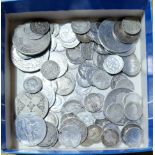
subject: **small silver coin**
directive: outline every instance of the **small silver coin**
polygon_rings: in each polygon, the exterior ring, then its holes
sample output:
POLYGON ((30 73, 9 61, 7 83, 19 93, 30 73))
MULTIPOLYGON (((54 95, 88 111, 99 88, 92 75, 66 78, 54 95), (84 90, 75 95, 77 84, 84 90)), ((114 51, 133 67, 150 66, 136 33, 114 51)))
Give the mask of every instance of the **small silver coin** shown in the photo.
POLYGON ((42 74, 46 79, 51 80, 56 79, 60 73, 60 68, 58 64, 54 61, 50 60, 49 60, 45 62, 44 63, 42 66, 40 70, 42 74))
POLYGON ((41 79, 39 77, 33 76, 28 78, 24 81, 23 86, 26 92, 30 93, 34 94, 32 93, 37 93, 38 92, 42 89, 43 85, 41 79))
POLYGON ((136 76, 138 73, 139 75, 139 73, 141 69, 141 65, 138 59, 135 54, 133 54, 127 57, 123 57, 124 64, 123 71, 123 72, 129 76, 136 76))
POLYGON ((31 31, 37 34, 41 34, 42 35, 46 34, 49 30, 50 26, 48 22, 43 22, 39 21, 37 22, 32 22, 30 23, 30 27, 31 31))
POLYGON ((48 111, 48 109, 49 107, 47 98, 41 93, 40 92, 36 94, 31 94, 21 91, 23 92, 21 92, 16 96, 15 101, 15 105, 16 115, 28 113, 38 115, 43 118, 45 117, 48 111))
POLYGON ((55 145, 58 140, 58 131, 56 127, 55 128, 54 124, 47 122, 46 123, 47 127, 47 131, 46 135, 44 139, 38 146, 43 147, 50 147, 48 146, 53 147, 55 145))
POLYGON ((46 125, 44 121, 41 117, 34 115, 30 113, 26 113, 28 114, 22 114, 16 117, 15 124, 16 134, 18 141, 22 143, 23 145, 28 146, 34 146, 42 142, 46 135, 46 125))
POLYGON ((83 34, 87 33, 90 29, 91 25, 89 21, 85 21, 79 20, 77 21, 73 21, 71 24, 73 31, 78 34, 83 34))
POLYGON ((92 93, 90 94, 89 94, 85 97, 84 101, 84 105, 87 110, 94 113, 95 112, 99 111, 102 107, 103 106, 104 98, 103 96, 100 95, 102 94, 92 93))
POLYGON ((139 126, 135 124, 129 124, 125 126, 124 127, 122 130, 121 134, 123 142, 130 147, 138 147, 142 144, 143 138, 143 131, 140 126, 139 126))
POLYGON ((84 123, 85 123, 85 124, 87 127, 94 124, 95 123, 95 119, 93 115, 92 114, 92 113, 85 111, 83 112, 81 112, 77 114, 78 118, 84 123))
POLYGON ((83 43, 87 43, 91 42, 91 40, 87 33, 85 34, 76 34, 77 39, 81 42, 83 43))
POLYGON ((56 82, 58 87, 57 94, 64 96, 69 94, 73 92, 75 88, 76 84, 76 82, 74 76, 70 73, 69 72, 67 73, 63 76, 62 77, 57 79, 56 82))
POLYGON ((20 57, 17 53, 17 50, 13 47, 12 46, 11 53, 11 58, 13 63, 16 67, 22 71, 27 72, 31 72, 38 71, 41 67, 44 62, 48 60, 49 56, 49 51, 47 51, 42 55, 34 58, 28 59, 30 60, 25 60, 20 57))
POLYGON ((107 59, 106 57, 103 64, 103 66, 106 72, 107 72, 111 74, 117 74, 122 71, 122 70, 124 66, 124 62, 122 58, 120 56, 116 55, 109 55, 108 57, 107 55, 107 59))
POLYGON ((63 127, 59 130, 59 142, 63 145, 67 147, 71 147, 74 148, 78 146, 79 144, 80 146, 81 139, 81 135, 80 131, 76 128, 76 126, 71 125, 67 125, 63 127))
POLYGON ((131 35, 135 35, 141 31, 141 24, 138 18, 132 17, 125 17, 122 21, 122 26, 123 32, 124 30, 127 34, 131 35))

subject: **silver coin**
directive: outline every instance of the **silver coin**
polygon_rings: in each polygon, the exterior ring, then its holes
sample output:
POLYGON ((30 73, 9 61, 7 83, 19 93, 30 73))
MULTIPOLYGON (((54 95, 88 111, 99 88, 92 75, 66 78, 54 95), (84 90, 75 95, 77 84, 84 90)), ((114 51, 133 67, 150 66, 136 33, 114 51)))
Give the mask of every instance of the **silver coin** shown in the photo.
POLYGON ((54 26, 53 36, 55 36, 56 37, 59 33, 60 29, 60 25, 55 23, 54 26))
POLYGON ((81 135, 80 131, 76 128, 76 126, 71 125, 67 125, 63 127, 59 130, 59 142, 63 145, 67 147, 72 147, 74 148, 78 146, 79 144, 80 146, 81 139, 81 135))
POLYGON ((41 147, 49 147, 49 146, 53 147, 56 143, 58 140, 58 130, 57 129, 52 123, 46 122, 47 128, 47 133, 44 139, 39 145, 41 147))
POLYGON ((69 100, 63 104, 61 111, 63 114, 70 113, 72 113, 76 115, 79 113, 84 111, 84 109, 81 103, 79 103, 81 102, 75 99, 70 99, 72 100, 69 100))
POLYGON ((32 22, 30 23, 30 27, 31 31, 37 34, 41 34, 42 35, 46 34, 49 30, 50 26, 48 22, 45 22, 39 21, 37 22, 32 22))
POLYGON ((141 65, 135 54, 133 54, 127 57, 123 57, 124 64, 123 71, 123 72, 129 76, 136 76, 138 73, 139 75, 139 73, 141 69, 141 65))
POLYGON ((71 26, 74 32, 78 34, 83 34, 87 33, 90 29, 91 25, 89 21, 83 21, 79 20, 77 21, 73 21, 71 24, 71 26))
POLYGON ((57 45, 57 40, 52 34, 51 36, 51 41, 50 52, 52 52, 56 49, 57 45))
POLYGON ((60 73, 60 68, 58 64, 54 61, 50 60, 49 60, 45 62, 44 63, 42 66, 40 70, 42 74, 46 79, 51 80, 56 79, 60 73))
POLYGON ((31 59, 32 57, 25 55, 18 51, 17 52, 18 56, 22 59, 27 60, 31 59))
POLYGON ((81 42, 84 43, 89 43, 91 40, 87 33, 85 34, 76 34, 77 39, 81 42))
POLYGON ((57 114, 55 113, 50 109, 49 112, 45 118, 45 121, 50 123, 54 125, 56 127, 58 127, 59 123, 59 120, 57 114))
POLYGON ((107 72, 111 74, 117 74, 122 71, 124 65, 124 61, 123 60, 120 56, 116 55, 109 55, 108 57, 107 55, 107 59, 106 57, 103 64, 103 66, 106 71, 107 72))
POLYGON ((34 94, 32 93, 37 93, 38 92, 42 89, 43 85, 41 79, 39 77, 33 76, 28 78, 24 81, 23 86, 26 92, 30 93, 34 94))
POLYGON ((20 57, 18 56, 17 51, 14 47, 12 47, 11 52, 11 58, 13 63, 16 67, 22 71, 27 72, 31 72, 38 71, 41 67, 43 63, 47 60, 48 60, 49 56, 49 51, 46 51, 43 55, 33 58, 32 58, 28 60, 24 60, 20 57))
POLYGON ((66 54, 67 57, 71 63, 76 64, 82 64, 85 60, 82 54, 81 49, 81 43, 80 45, 72 49, 67 49, 66 54))
POLYGON ((41 117, 34 115, 30 113, 26 114, 18 115, 15 121, 15 124, 16 134, 18 141, 20 141, 23 145, 30 146, 34 146, 38 144, 45 138, 46 134, 46 125, 44 121, 41 117))
POLYGON ((16 96, 15 101, 15 105, 16 115, 28 113, 32 113, 33 114, 38 115, 43 118, 45 117, 48 111, 48 109, 49 107, 47 98, 41 93, 40 92, 36 94, 30 94, 25 92, 21 92, 16 96))
POLYGON ((85 111, 83 112, 81 112, 77 114, 78 117, 87 127, 94 124, 95 123, 95 119, 92 114, 92 113, 85 111))
POLYGON ((59 77, 60 77, 65 74, 68 68, 67 60, 65 56, 63 54, 55 52, 51 52, 53 53, 50 53, 50 58, 48 59, 54 61, 59 65, 60 69, 60 72, 58 76, 59 77))
POLYGON ((127 44, 121 43, 118 39, 114 38, 113 33, 113 31, 115 20, 109 19, 104 20, 101 24, 100 24, 98 33, 100 41, 103 46, 104 47, 108 50, 114 53, 121 53, 126 52, 133 48, 136 45, 132 44, 127 44))
POLYGON ((138 34, 141 30, 141 24, 138 18, 132 17, 127 17, 123 19, 122 22, 122 27, 123 31, 126 31, 124 32, 130 35, 134 35, 138 34))
POLYGON ((121 134, 123 142, 130 147, 138 147, 142 144, 143 138, 143 131, 140 126, 139 126, 135 124, 129 124, 125 126, 124 127, 122 130, 121 134))
POLYGON ((90 94, 89 94, 85 97, 84 101, 84 105, 87 110, 91 112, 95 112, 99 111, 102 107, 103 105, 104 97, 102 96, 100 95, 102 94, 92 93, 90 94))

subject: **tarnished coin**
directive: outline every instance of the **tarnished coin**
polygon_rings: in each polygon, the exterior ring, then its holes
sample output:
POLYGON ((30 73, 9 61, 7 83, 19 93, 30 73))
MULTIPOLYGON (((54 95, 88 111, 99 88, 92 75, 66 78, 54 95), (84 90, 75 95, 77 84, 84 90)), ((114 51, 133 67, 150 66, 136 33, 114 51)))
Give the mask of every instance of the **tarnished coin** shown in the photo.
POLYGON ((47 122, 46 123, 47 127, 47 131, 46 135, 44 139, 39 145, 41 147, 50 147, 48 146, 53 147, 55 145, 58 140, 58 131, 56 127, 55 128, 54 124, 47 122))
POLYGON ((121 134, 123 142, 130 147, 137 147, 141 145, 143 140, 143 131, 139 125, 133 124, 129 124, 125 126, 124 127, 122 130, 121 134))
POLYGON ((95 123, 95 119, 92 114, 92 113, 85 111, 86 112, 81 112, 77 114, 78 118, 84 123, 85 123, 85 124, 87 127, 94 124, 95 123))
POLYGON ((48 111, 48 109, 49 107, 47 98, 41 93, 40 92, 36 94, 30 94, 25 92, 21 92, 16 96, 15 101, 15 105, 16 115, 28 113, 38 115, 43 118, 45 117, 48 111))
POLYGON ((71 24, 73 31, 78 34, 83 34, 87 33, 90 29, 91 25, 90 22, 85 20, 86 21, 79 20, 77 21, 73 21, 71 24))
POLYGON ((69 73, 67 73, 62 77, 57 79, 56 82, 58 87, 57 94, 62 95, 64 96, 69 94, 73 92, 75 88, 76 84, 76 82, 74 76, 72 74, 68 72, 69 73))
POLYGON ((58 76, 59 77, 60 77, 65 74, 68 68, 67 60, 65 56, 63 54, 55 52, 52 52, 51 54, 50 52, 50 56, 49 60, 51 60, 57 63, 60 68, 60 72, 58 76))
POLYGON ((84 105, 87 110, 91 112, 96 112, 100 110, 102 108, 104 100, 104 96, 101 96, 101 94, 94 93, 90 93, 92 94, 88 94, 85 98, 84 101, 84 105))
POLYGON ((35 57, 36 58, 32 58, 28 60, 25 60, 18 56, 20 55, 17 54, 17 50, 13 47, 12 46, 11 53, 11 58, 13 63, 16 67, 22 71, 27 72, 31 72, 38 71, 41 67, 44 62, 48 60, 49 56, 49 51, 46 51, 43 55, 35 57))
POLYGON ((33 76, 28 78, 24 81, 23 86, 26 91, 26 92, 30 93, 34 94, 32 93, 37 93, 38 92, 42 89, 43 85, 41 79, 39 77, 33 76))
POLYGON ((138 73, 139 75, 139 73, 141 69, 141 65, 135 54, 133 54, 127 57, 123 57, 124 64, 123 71, 123 72, 129 76, 136 76, 138 73))
POLYGON ((63 145, 67 147, 72 147, 74 148, 78 146, 79 145, 80 145, 81 140, 81 136, 82 136, 80 132, 76 127, 77 126, 69 125, 65 125, 67 126, 63 126, 59 131, 59 142, 63 145))
POLYGON ((30 113, 26 113, 28 114, 23 114, 16 117, 15 124, 16 134, 18 141, 22 143, 23 145, 30 146, 34 146, 38 144, 45 138, 46 134, 46 125, 44 121, 41 117, 32 114, 30 113))
POLYGON ((46 34, 49 30, 50 26, 48 22, 39 21, 37 22, 32 22, 30 23, 30 27, 31 31, 37 34, 41 34, 42 35, 46 34))
POLYGON ((124 66, 124 62, 122 58, 120 56, 116 55, 109 55, 108 57, 107 55, 107 59, 106 57, 103 64, 103 66, 106 71, 107 72, 111 74, 116 74, 122 71, 122 70, 124 66))
POLYGON ((124 30, 127 34, 131 35, 135 35, 141 31, 141 24, 139 19, 134 17, 125 17, 122 21, 122 26, 123 32, 124 30))
POLYGON ((49 60, 45 62, 44 63, 42 66, 40 70, 42 74, 46 79, 51 80, 56 79, 60 73, 60 68, 58 64, 54 61, 50 60, 49 60))
POLYGON ((76 34, 77 39, 81 42, 84 43, 89 43, 91 40, 87 33, 85 34, 76 34))

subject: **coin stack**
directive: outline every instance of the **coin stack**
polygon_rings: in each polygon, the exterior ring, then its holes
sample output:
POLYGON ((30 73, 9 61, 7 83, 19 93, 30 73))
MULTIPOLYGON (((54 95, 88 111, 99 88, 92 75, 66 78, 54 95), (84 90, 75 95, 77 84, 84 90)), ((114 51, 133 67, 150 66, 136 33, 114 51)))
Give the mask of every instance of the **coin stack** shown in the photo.
POLYGON ((90 147, 94 144, 101 144, 106 148, 110 147, 115 148, 119 147, 123 143, 129 147, 138 147, 143 144, 143 130, 142 126, 143 104, 143 99, 138 93, 134 92, 135 86, 130 77, 134 77, 138 75, 141 69, 141 64, 137 57, 134 53, 136 48, 136 44, 139 38, 141 29, 141 24, 139 19, 134 17, 126 17, 119 19, 113 19, 109 18, 102 21, 75 20, 69 23, 58 24, 45 21, 36 21, 17 26, 14 32, 12 43, 11 58, 13 63, 20 71, 24 72, 23 83, 23 90, 15 97, 15 109, 16 115, 15 124, 17 140, 23 145, 31 147, 36 146, 43 148, 50 149, 51 147, 58 148, 61 146, 68 148, 75 148, 80 145, 83 147, 90 147), (108 91, 108 94, 104 93, 108 91))

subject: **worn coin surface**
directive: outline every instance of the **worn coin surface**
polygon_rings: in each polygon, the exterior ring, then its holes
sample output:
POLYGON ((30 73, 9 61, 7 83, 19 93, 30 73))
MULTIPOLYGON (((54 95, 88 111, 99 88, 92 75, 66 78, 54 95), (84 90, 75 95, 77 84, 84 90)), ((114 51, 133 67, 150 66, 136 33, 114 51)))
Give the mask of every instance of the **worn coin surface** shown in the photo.
POLYGON ((36 94, 30 94, 23 91, 21 92, 16 96, 15 101, 15 105, 16 115, 28 113, 38 115, 43 118, 45 117, 48 111, 48 109, 49 107, 47 98, 40 92, 36 94))
POLYGON ((26 78, 23 84, 23 86, 26 92, 30 93, 34 94, 32 93, 37 93, 38 92, 42 89, 43 85, 41 79, 39 77, 33 76, 32 77, 26 78))
POLYGON ((16 117, 15 123, 16 135, 18 140, 23 144, 27 146, 34 146, 42 142, 46 135, 46 125, 44 121, 41 117, 34 115, 31 113, 23 114, 22 112, 22 114, 16 117))

